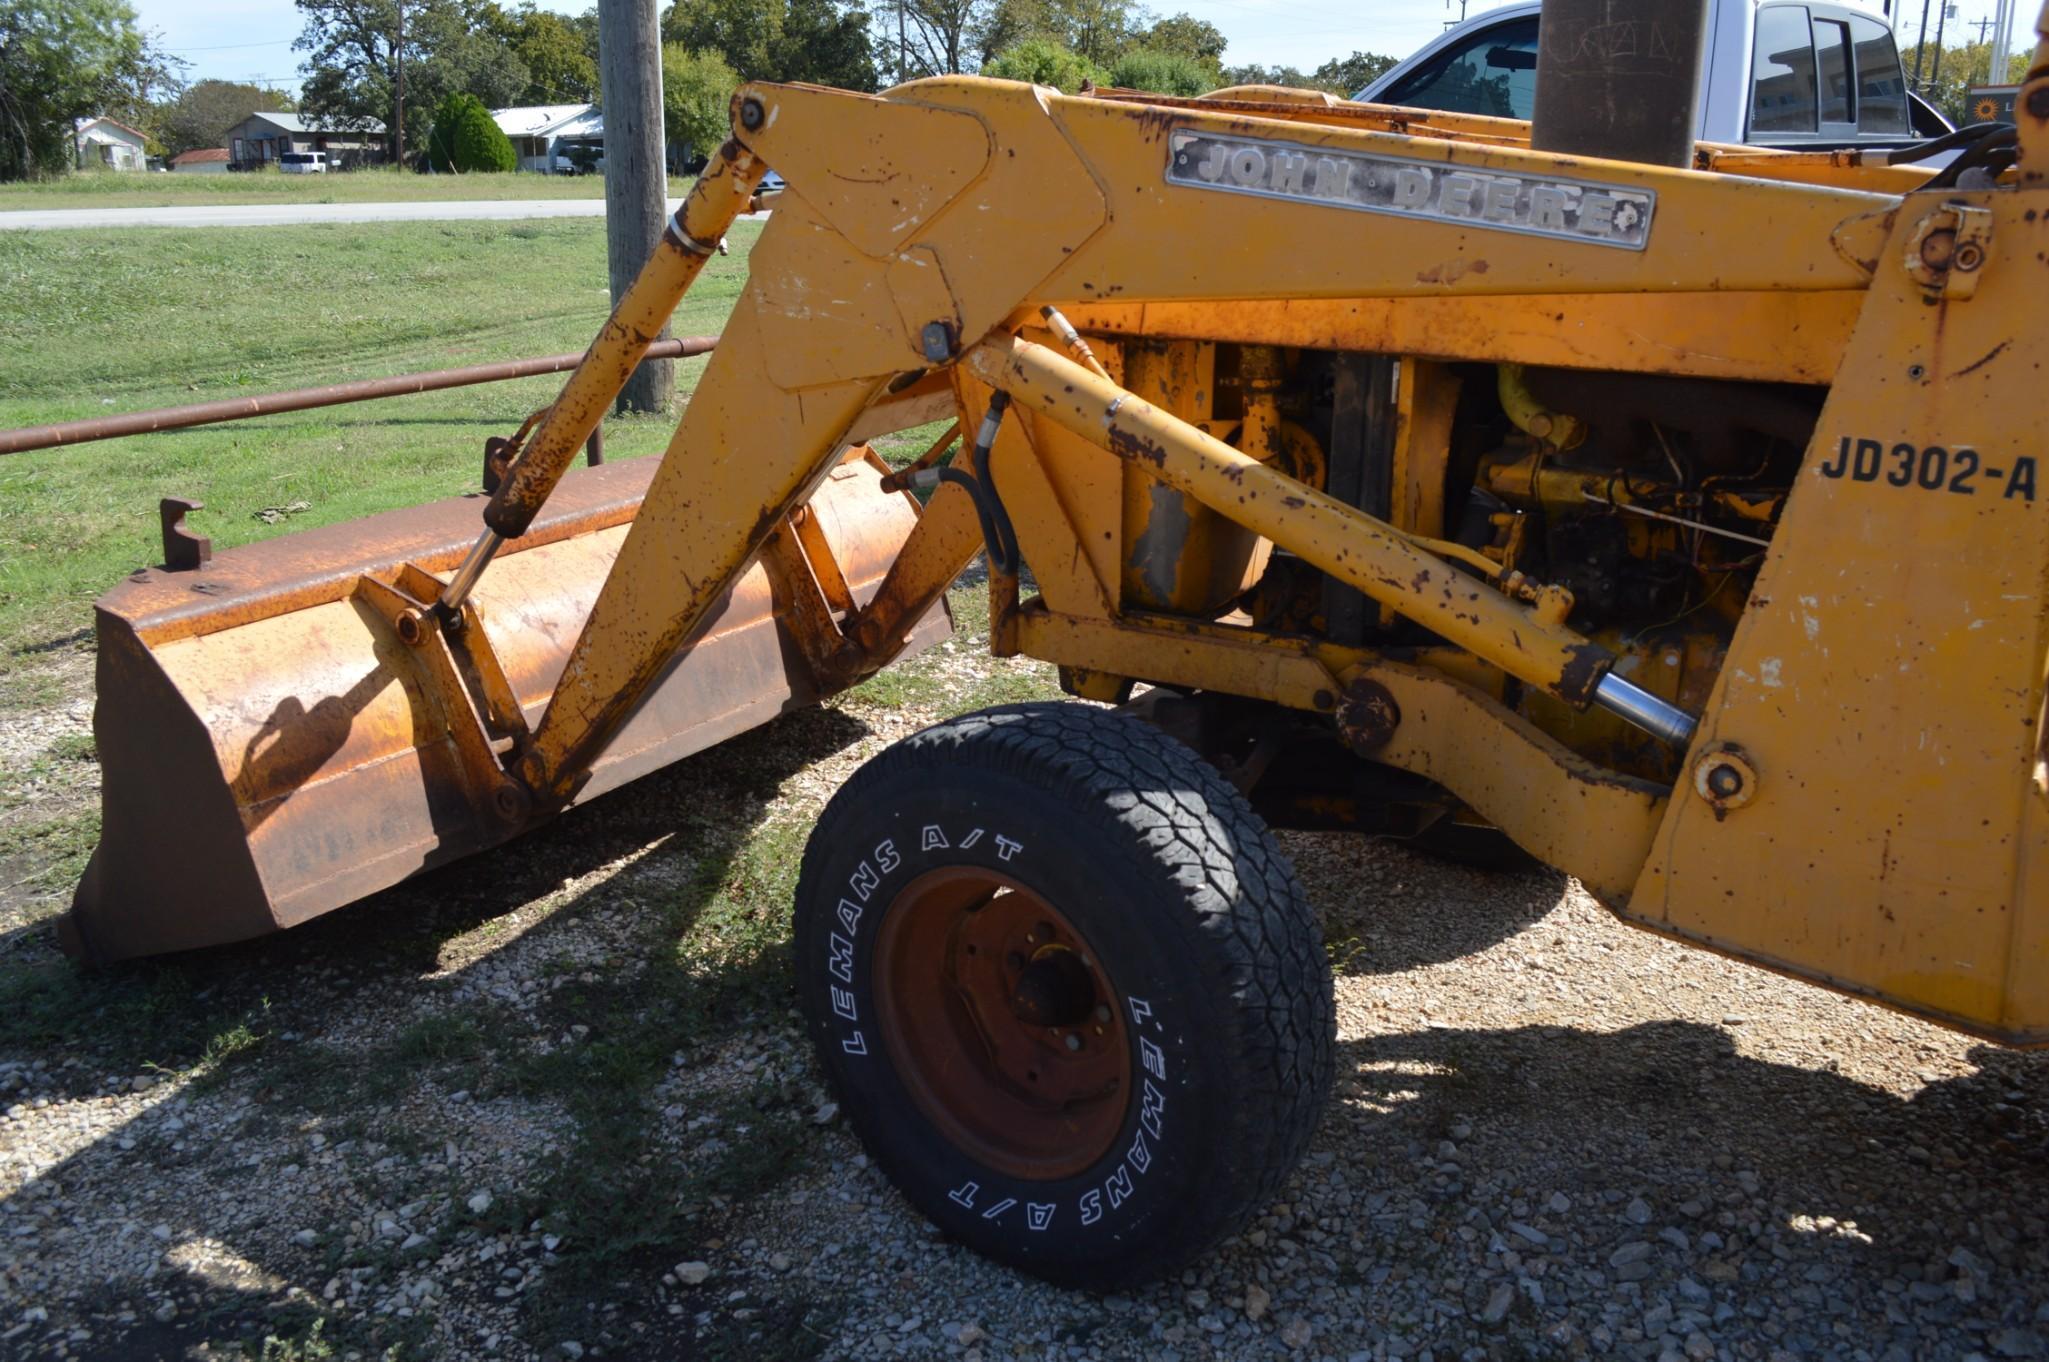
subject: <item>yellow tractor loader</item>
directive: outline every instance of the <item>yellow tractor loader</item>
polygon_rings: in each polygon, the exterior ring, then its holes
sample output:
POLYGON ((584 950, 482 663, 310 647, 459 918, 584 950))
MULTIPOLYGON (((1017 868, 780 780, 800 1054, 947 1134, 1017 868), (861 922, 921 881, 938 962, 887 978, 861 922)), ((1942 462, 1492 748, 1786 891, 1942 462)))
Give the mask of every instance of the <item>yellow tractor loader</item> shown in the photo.
POLYGON ((1054 662, 1076 703, 1011 706, 948 721, 878 756, 834 797, 809 844, 795 907, 795 974, 822 1066, 879 1163, 934 1223, 980 1251, 1051 1279, 1103 1288, 1168 1270, 1239 1225, 1276 1191, 1310 1136, 1332 1075, 1332 989, 1314 918, 1268 824, 1350 827, 1467 848, 1497 837, 1568 873, 1629 923, 2013 1045, 2049 1044, 2049 453, 2024 402, 2049 366, 2049 327, 2023 305, 2049 295, 2049 41, 2037 50, 2016 118, 1906 155, 1691 145, 1691 48, 1660 131, 1626 121, 1648 98, 1575 85, 1574 116, 1546 122, 1569 66, 1646 49, 1565 41, 1570 0, 1547 2, 1535 124, 1362 105, 1258 87, 1191 100, 946 77, 867 96, 800 86, 745 85, 725 144, 491 499, 472 543, 394 520, 367 546, 292 540, 125 586, 102 607, 100 713, 106 832, 65 926, 76 950, 104 960, 284 927, 520 829, 788 703, 854 683, 945 626, 934 607, 974 554, 988 554, 992 650, 1054 662), (785 180, 727 329, 663 459, 650 471, 564 470, 770 164, 785 180), (860 442, 946 410, 956 425, 910 468, 885 473, 860 442))

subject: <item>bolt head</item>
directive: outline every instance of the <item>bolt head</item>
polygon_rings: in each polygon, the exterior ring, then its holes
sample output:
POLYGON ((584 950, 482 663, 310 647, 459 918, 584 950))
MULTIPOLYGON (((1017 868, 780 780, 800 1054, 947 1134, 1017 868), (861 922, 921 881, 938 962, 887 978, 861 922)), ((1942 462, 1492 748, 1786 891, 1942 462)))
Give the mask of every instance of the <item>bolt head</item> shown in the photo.
POLYGON ((1947 228, 1929 232, 1920 244, 1919 252, 1923 265, 1932 270, 1946 269, 1952 264, 1955 253, 1955 233, 1947 228))
POLYGON ((950 321, 937 320, 927 323, 921 328, 920 344, 923 357, 935 363, 943 363, 953 356, 956 346, 956 329, 950 321))
POLYGON ((1083 1042, 1078 1034, 1071 1032, 1065 1036, 1065 1046, 1071 1052, 1079 1051, 1082 1047, 1083 1042))
POLYGON ((1718 819, 1730 811, 1747 805, 1755 798, 1757 777, 1756 769, 1747 754, 1734 744, 1724 744, 1698 758, 1693 769, 1693 782, 1696 793, 1716 809, 1718 819))

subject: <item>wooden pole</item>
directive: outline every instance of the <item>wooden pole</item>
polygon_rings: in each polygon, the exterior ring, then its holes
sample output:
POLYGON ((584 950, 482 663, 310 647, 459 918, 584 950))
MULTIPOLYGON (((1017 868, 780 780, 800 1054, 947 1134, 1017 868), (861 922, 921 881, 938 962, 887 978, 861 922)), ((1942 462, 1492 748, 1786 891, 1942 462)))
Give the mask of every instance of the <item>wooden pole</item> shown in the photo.
MULTIPOLYGON (((611 293, 615 307, 652 254, 667 219, 663 104, 657 0, 599 0, 599 55, 604 125, 607 237, 611 293)), ((674 391, 674 363, 665 360, 645 360, 619 394, 615 409, 621 412, 651 412, 665 410, 674 391)))

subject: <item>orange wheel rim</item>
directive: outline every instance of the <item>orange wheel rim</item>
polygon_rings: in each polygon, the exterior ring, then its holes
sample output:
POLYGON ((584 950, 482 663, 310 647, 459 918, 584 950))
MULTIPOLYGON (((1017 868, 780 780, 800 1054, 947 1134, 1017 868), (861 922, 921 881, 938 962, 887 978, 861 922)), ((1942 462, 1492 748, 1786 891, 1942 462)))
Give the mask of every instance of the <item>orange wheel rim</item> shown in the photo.
POLYGON ((907 885, 884 914, 875 945, 875 996, 883 1041, 918 1110, 955 1146, 987 1167, 1025 1180, 1056 1180, 1080 1173, 1109 1152, 1124 1124, 1132 1088, 1130 1049, 1114 987, 1095 952, 1066 916, 1017 880, 980 867, 958 866, 926 872, 907 885))

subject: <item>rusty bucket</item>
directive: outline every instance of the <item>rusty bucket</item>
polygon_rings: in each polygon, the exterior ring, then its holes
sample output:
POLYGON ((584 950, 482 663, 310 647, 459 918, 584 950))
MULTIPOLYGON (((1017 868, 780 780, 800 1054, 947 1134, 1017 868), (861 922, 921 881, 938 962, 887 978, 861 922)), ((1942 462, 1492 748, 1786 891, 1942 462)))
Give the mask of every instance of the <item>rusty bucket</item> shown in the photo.
MULTIPOLYGON (((404 570, 447 574, 476 538, 479 502, 461 497, 224 551, 190 571, 142 570, 97 602, 97 747, 103 774, 103 835, 59 928, 68 951, 97 962, 226 943, 289 927, 516 835, 522 825, 480 816, 466 791, 451 729, 388 623, 361 599, 360 578, 391 582, 404 570)), ((569 473, 527 535, 507 545, 472 597, 506 680, 531 724, 540 716, 659 461, 644 459, 569 473)), ((815 684, 777 619, 768 573, 751 566, 599 760, 575 798, 586 800, 818 698, 815 684)), ((852 457, 825 480, 809 504, 858 602, 874 591, 918 517, 914 500, 881 490, 879 459, 852 457)), ((931 645, 950 629, 942 606, 913 631, 907 652, 931 645)))

